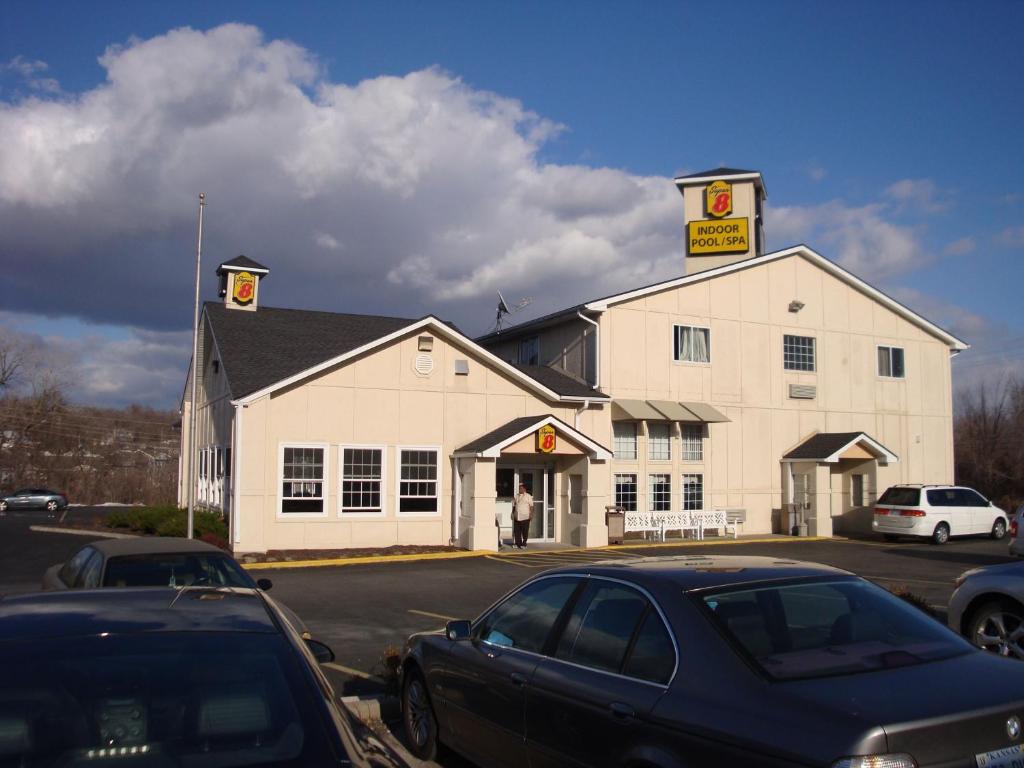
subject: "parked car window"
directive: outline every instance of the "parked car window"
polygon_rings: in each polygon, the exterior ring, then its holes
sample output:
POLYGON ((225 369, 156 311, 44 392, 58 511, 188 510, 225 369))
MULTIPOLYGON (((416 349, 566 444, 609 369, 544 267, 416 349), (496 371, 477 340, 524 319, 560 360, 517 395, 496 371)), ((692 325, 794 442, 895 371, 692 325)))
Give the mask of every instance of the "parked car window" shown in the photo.
POLYGON ((622 585, 596 580, 589 584, 584 594, 573 610, 556 650, 555 657, 604 671, 619 672, 622 668, 625 655, 638 624, 648 607, 648 600, 636 591, 622 585))
POLYGON ((96 551, 91 547, 84 547, 69 560, 64 565, 59 572, 59 576, 62 582, 69 587, 73 585, 78 575, 89 558, 96 551))
POLYGON ((957 490, 961 497, 961 501, 959 502, 961 506, 988 507, 988 501, 978 493, 971 489, 962 488, 957 490))
POLYGON ((960 498, 956 489, 935 489, 927 491, 927 499, 929 504, 933 506, 961 506, 963 503, 960 498))
POLYGON ((550 578, 530 583, 504 601, 480 621, 476 629, 476 635, 480 640, 496 645, 534 652, 542 650, 554 624, 568 600, 579 584, 579 578, 550 578))
POLYGON ((98 588, 100 583, 100 577, 102 569, 103 557, 99 552, 95 552, 90 558, 80 573, 76 581, 74 586, 85 589, 91 589, 98 588))
POLYGON ((672 676, 676 660, 675 649, 667 629, 658 613, 653 607, 648 610, 623 668, 623 675, 661 684, 667 684, 672 676))
POLYGON ((886 591, 859 578, 738 589, 730 588, 701 596, 702 600, 718 624, 756 663, 766 675, 778 679, 816 678, 922 664, 971 652, 972 646, 918 610, 886 591), (826 628, 826 615, 832 620, 826 628))
POLYGON ((876 502, 881 505, 889 504, 899 506, 914 506, 920 504, 920 489, 903 487, 889 487, 876 502))
POLYGON ((177 587, 199 584, 219 586, 252 587, 253 582, 232 559, 222 555, 197 553, 166 554, 149 554, 113 557, 108 562, 103 582, 104 586, 113 587, 166 586, 177 587))

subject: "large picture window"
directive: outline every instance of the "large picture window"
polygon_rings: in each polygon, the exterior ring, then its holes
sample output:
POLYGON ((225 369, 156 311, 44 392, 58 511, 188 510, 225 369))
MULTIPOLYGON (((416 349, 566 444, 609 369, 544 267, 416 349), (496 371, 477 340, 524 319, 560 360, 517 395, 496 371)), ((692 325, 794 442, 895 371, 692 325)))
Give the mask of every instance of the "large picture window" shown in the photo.
POLYGON ((703 424, 681 424, 681 452, 683 461, 703 461, 703 424))
POLYGON ((899 378, 904 378, 905 374, 904 363, 904 348, 885 346, 880 346, 877 348, 878 354, 878 375, 882 377, 899 378))
POLYGON ((344 514, 382 514, 384 510, 383 505, 383 488, 384 448, 378 447, 343 446, 341 452, 340 512, 344 514))
POLYGON ((654 461, 666 461, 671 460, 671 425, 667 423, 659 422, 648 423, 648 459, 654 461))
POLYGON ((701 327, 677 325, 674 328, 674 359, 681 362, 710 363, 710 329, 701 327))
POLYGON ((439 512, 439 471, 438 462, 439 450, 431 448, 400 448, 399 456, 398 509, 400 513, 430 514, 439 512))
POLYGON ((671 511, 671 475, 667 474, 652 474, 648 476, 649 496, 649 511, 656 512, 671 511))
POLYGON ((684 511, 695 511, 702 510, 704 505, 703 488, 703 474, 684 474, 682 477, 682 502, 684 511))
POLYGON ((783 336, 784 348, 784 369, 802 371, 816 371, 815 348, 815 338, 787 334, 783 336))
POLYGON ((613 449, 615 459, 636 461, 637 457, 637 424, 634 422, 613 422, 613 449))
POLYGON ((280 513, 285 514, 324 514, 324 475, 325 447, 319 446, 286 445, 282 447, 281 460, 281 500, 280 513))
POLYGON ((630 474, 615 474, 615 502, 617 507, 623 511, 637 511, 637 478, 636 474, 630 474))

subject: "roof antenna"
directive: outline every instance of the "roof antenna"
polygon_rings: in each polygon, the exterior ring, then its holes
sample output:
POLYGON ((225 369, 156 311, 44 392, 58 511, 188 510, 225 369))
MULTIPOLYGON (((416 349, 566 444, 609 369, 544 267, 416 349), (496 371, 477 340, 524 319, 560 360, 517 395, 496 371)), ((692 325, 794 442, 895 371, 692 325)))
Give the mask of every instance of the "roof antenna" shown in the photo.
POLYGON ((500 333, 502 329, 502 322, 504 317, 519 311, 532 303, 532 298, 522 298, 511 308, 498 289, 498 302, 496 316, 495 333, 500 333))

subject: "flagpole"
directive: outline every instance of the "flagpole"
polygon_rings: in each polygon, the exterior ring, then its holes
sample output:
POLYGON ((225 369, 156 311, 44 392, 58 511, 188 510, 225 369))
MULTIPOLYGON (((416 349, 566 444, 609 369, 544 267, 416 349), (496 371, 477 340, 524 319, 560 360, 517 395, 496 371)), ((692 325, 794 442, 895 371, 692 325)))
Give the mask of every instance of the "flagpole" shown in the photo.
POLYGON ((191 540, 194 536, 194 510, 197 482, 195 475, 197 411, 196 399, 197 395, 197 380, 200 373, 197 368, 201 256, 202 242, 203 216, 205 201, 205 193, 199 193, 198 229, 196 255, 195 290, 192 356, 189 443, 189 486, 186 537, 191 540))

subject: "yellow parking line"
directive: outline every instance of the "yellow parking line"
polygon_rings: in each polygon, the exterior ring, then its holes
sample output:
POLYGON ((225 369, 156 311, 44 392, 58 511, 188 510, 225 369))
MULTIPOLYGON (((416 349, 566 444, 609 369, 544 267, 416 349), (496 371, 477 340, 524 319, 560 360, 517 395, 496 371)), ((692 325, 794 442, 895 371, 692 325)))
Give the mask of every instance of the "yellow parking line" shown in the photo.
POLYGON ((489 555, 484 555, 484 558, 506 564, 526 568, 532 568, 533 566, 523 564, 515 561, 509 557, 505 557, 489 555))
POLYGON ((455 620, 455 617, 420 610, 414 609, 408 609, 407 612, 432 618, 435 618, 447 621, 455 620))
POLYGON ((333 662, 327 662, 320 665, 331 668, 348 675, 357 677, 382 684, 386 682, 380 677, 333 662))

